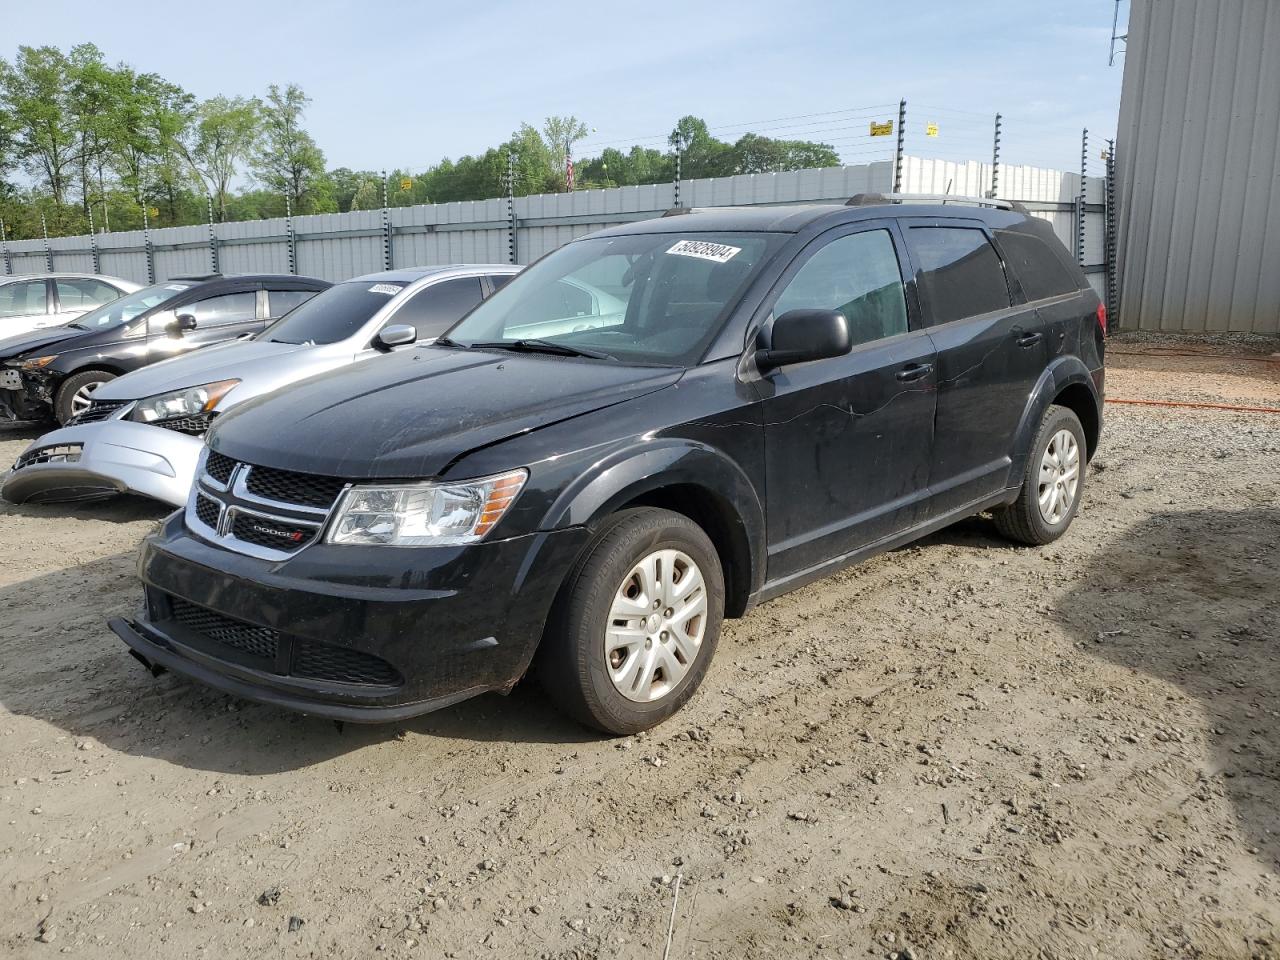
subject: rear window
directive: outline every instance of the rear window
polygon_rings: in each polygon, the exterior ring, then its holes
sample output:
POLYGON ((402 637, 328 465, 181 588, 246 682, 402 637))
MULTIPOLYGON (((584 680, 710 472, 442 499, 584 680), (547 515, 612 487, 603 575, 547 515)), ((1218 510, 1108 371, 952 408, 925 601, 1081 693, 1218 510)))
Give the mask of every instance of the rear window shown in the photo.
POLYGON ((1001 260, 981 229, 961 227, 914 227, 908 231, 918 269, 918 283, 928 304, 932 323, 939 324, 1007 308, 1011 305, 1001 260))
POLYGON ((1078 292, 1080 285, 1049 244, 1034 236, 1024 233, 1012 231, 996 231, 997 240, 1005 255, 1006 263, 1011 266, 1021 285, 1027 300, 1031 301, 1078 292))

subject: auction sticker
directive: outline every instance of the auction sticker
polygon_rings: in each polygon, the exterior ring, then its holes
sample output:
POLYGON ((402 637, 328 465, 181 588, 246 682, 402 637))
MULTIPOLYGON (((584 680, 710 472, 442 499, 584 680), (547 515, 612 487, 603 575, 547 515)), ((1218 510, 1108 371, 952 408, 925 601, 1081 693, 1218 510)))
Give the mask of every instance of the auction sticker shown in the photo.
POLYGON ((708 241, 683 240, 678 242, 666 251, 669 255, 687 256, 719 263, 725 263, 741 252, 742 248, 708 241))
POLYGON ((402 290, 403 286, 387 283, 378 283, 368 287, 368 292, 393 296, 402 290))

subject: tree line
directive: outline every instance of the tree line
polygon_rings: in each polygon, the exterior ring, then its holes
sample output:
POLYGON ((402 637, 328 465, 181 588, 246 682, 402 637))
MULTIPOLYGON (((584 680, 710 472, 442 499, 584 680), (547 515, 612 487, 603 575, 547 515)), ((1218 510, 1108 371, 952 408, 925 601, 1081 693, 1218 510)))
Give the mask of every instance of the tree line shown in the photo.
MULTIPOLYGON (((328 169, 324 153, 303 124, 310 99, 297 84, 270 85, 263 97, 216 96, 201 101, 172 81, 122 63, 110 64, 96 46, 88 42, 63 51, 53 46, 21 47, 12 63, 0 58, 0 213, 9 239, 39 237, 45 224, 51 236, 99 230, 139 230, 146 219, 153 227, 205 223, 211 209, 214 220, 246 220, 294 214, 342 212, 391 206, 484 199, 505 194, 511 154, 511 185, 517 196, 570 189, 570 156, 590 131, 575 117, 551 116, 539 127, 524 123, 507 140, 479 154, 444 159, 424 171, 328 169)), ((572 187, 582 189, 667 182, 675 177, 678 150, 683 178, 694 178, 839 165, 839 155, 828 145, 802 140, 782 140, 749 133, 730 143, 716 138, 701 119, 686 115, 675 124, 665 150, 651 147, 607 148, 596 155, 573 160, 572 187)))

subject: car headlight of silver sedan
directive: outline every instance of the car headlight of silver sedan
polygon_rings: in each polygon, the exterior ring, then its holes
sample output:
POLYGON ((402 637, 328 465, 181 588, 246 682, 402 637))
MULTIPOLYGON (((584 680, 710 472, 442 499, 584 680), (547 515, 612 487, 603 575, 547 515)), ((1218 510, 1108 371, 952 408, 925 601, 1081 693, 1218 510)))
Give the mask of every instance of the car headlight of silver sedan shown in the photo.
POLYGON ((241 381, 237 379, 229 379, 186 388, 139 400, 129 414, 128 419, 139 422, 152 423, 201 415, 207 413, 241 381))
POLYGON ((351 545, 431 546, 468 544, 480 540, 496 525, 512 504, 527 480, 528 471, 520 469, 498 475, 458 482, 352 486, 343 494, 326 538, 329 543, 351 545))

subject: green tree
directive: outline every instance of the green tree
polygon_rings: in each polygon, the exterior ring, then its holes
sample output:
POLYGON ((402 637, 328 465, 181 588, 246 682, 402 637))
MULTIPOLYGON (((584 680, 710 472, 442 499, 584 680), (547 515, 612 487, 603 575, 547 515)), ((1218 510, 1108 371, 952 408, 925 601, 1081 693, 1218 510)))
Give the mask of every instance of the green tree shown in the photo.
POLYGON ((241 163, 254 154, 261 136, 261 105, 258 100, 217 96, 199 103, 195 110, 193 120, 181 142, 182 153, 188 164, 212 197, 220 219, 227 220, 229 187, 241 163))
POLYGON ((778 140, 748 132, 732 146, 732 172, 737 173, 761 173, 810 168, 839 166, 839 157, 833 148, 827 145, 807 141, 787 140, 778 140))
POLYGON ((15 156, 27 173, 46 189, 51 200, 54 227, 62 227, 68 190, 74 176, 77 151, 77 138, 71 102, 72 67, 68 57, 55 47, 20 46, 13 66, 4 64, 0 71, 0 101, 15 131, 15 156))
MULTIPOLYGON (((185 187, 187 178, 182 159, 181 140, 192 121, 196 99, 180 87, 154 74, 140 74, 123 65, 117 69, 117 97, 112 109, 112 165, 119 176, 122 188, 133 197, 155 198, 166 222, 172 225, 181 222, 180 209, 196 199, 185 187)), ((99 187, 105 196, 106 191, 100 175, 99 187)))
POLYGON ((258 151, 253 159, 254 174, 265 186, 289 197, 295 211, 300 213, 323 212, 331 199, 325 183, 324 155, 310 135, 302 127, 303 114, 310 101, 300 87, 291 83, 283 88, 273 84, 268 89, 267 99, 260 112, 263 134, 258 151))
POLYGON ((545 119, 542 134, 542 138, 549 152, 550 165, 559 182, 558 190, 567 189, 567 160, 574 144, 589 135, 587 125, 573 116, 550 116, 545 119))

